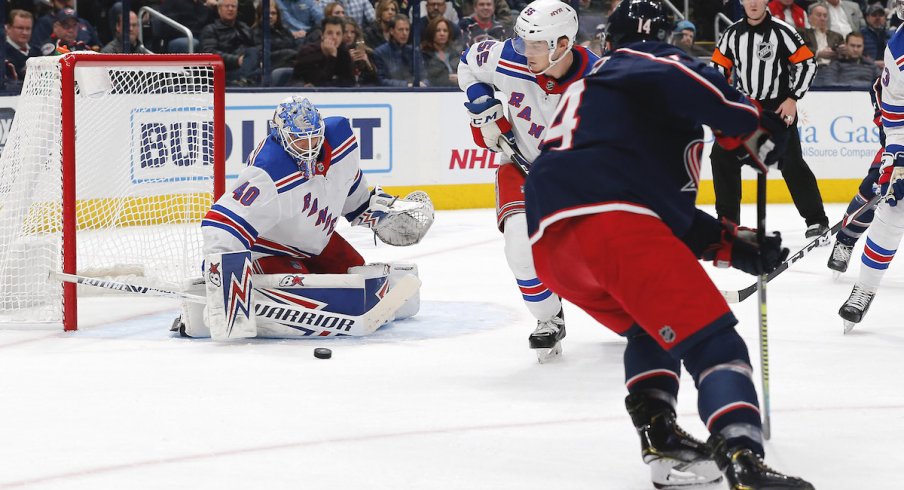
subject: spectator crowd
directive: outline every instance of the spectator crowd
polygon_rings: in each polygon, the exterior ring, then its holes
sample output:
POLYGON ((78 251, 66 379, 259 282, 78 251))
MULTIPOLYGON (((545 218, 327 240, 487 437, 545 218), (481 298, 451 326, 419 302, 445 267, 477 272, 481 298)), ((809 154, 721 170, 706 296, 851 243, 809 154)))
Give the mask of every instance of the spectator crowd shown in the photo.
MULTIPOLYGON (((522 0, 273 0, 265 17, 260 0, 132 0, 128 23, 130 51, 163 53, 202 52, 221 54, 226 65, 229 86, 261 86, 265 21, 269 25, 271 85, 284 86, 352 87, 379 86, 402 87, 455 87, 457 67, 462 49, 488 39, 502 40, 511 36, 515 19, 526 3, 522 0), (149 7, 177 22, 193 33, 193 46, 183 32, 168 25, 153 15, 137 16, 140 7, 149 7)), ((772 16, 794 27, 816 55, 819 68, 813 87, 868 87, 882 69, 884 48, 899 20, 890 18, 888 5, 867 0, 772 0, 767 7, 772 16)), ((78 0, 77 9, 74 0, 6 0, 6 81, 22 81, 27 58, 84 49, 110 53, 122 53, 122 5, 112 0, 78 0)), ((671 41, 694 57, 709 58, 717 33, 712 29, 718 13, 735 21, 744 16, 740 0, 690 0, 690 18, 677 20, 671 41)), ((599 53, 601 49, 599 38, 608 15, 619 0, 576 0, 580 17, 578 42, 599 53)))

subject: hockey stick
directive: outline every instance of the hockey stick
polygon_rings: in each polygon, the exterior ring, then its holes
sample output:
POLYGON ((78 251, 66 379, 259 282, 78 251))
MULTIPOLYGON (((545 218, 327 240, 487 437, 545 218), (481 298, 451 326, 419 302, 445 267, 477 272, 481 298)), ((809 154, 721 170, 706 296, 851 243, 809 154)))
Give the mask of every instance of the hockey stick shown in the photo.
MULTIPOLYGON (((826 239, 833 235, 873 207, 882 196, 875 196, 869 201, 824 232, 791 256, 777 268, 766 276, 766 282, 770 281, 785 271, 793 264, 798 261, 814 249, 818 247, 826 239)), ((731 291, 720 290, 721 293, 728 303, 738 303, 748 298, 757 291, 758 282, 739 290, 731 291)))
POLYGON ((499 138, 499 146, 503 151, 504 154, 509 157, 523 175, 525 178, 529 172, 530 162, 521 153, 515 145, 511 144, 504 138, 499 138))
MULTIPOLYGON (((765 439, 769 440, 771 436, 771 426, 769 380, 768 324, 767 315, 767 290, 766 286, 768 279, 766 274, 762 274, 757 277, 759 316, 759 334, 761 369, 762 413, 763 417, 762 430, 765 439)), ((765 245, 766 215, 766 172, 758 174, 757 183, 757 241, 760 255, 765 245)))
MULTIPOLYGON (((319 327, 323 332, 352 336, 362 336, 370 334, 392 319, 399 308, 418 291, 421 282, 416 276, 408 274, 401 277, 394 287, 388 291, 378 303, 362 315, 347 315, 308 308, 295 304, 286 304, 259 300, 255 302, 255 314, 291 327, 295 326, 308 330, 319 327)), ((206 304, 206 297, 183 292, 135 285, 116 281, 56 272, 51 272, 49 277, 66 282, 136 294, 176 299, 202 304, 206 304)))

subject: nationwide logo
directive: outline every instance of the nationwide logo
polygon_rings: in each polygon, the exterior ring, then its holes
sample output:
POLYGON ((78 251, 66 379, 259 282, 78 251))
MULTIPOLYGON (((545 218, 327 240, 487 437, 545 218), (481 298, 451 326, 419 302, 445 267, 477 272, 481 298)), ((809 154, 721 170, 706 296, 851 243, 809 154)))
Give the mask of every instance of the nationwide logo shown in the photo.
POLYGON ((11 131, 11 129, 15 114, 15 110, 11 108, 0 108, 0 154, 1 154, 6 144, 11 131))

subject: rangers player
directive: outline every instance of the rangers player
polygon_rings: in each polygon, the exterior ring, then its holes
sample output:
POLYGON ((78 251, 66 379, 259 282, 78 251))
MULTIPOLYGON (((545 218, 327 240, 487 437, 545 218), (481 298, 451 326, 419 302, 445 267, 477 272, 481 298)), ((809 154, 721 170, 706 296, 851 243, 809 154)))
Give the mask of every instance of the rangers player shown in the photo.
MULTIPOLYGON (((348 315, 364 314, 394 283, 393 273, 417 273, 411 265, 396 267, 379 264, 366 266, 363 257, 334 230, 340 216, 352 223, 370 228, 385 242, 394 245, 408 245, 419 242, 433 221, 433 207, 425 193, 417 191, 402 199, 385 194, 379 187, 370 192, 358 164, 359 146, 346 117, 322 117, 309 100, 295 96, 284 99, 275 110, 268 135, 248 157, 248 165, 238 176, 232 188, 215 202, 202 221, 205 261, 205 281, 195 285, 207 295, 207 306, 186 302, 177 328, 187 337, 209 336, 220 339, 266 336, 272 337, 350 335, 348 328, 332 328, 349 322, 331 322, 320 316, 295 314, 289 307, 300 306, 321 313, 348 315), (296 280, 282 280, 258 290, 252 289, 258 277, 262 283, 267 274, 295 274, 296 280), (346 280, 347 272, 363 276, 364 281, 346 280), (259 296, 269 301, 269 306, 254 308, 259 296), (299 276, 303 274, 324 274, 316 278, 299 276)), ((417 311, 416 297, 406 307, 409 315, 417 311)))
MULTIPOLYGON (((855 284, 849 296, 838 312, 844 322, 844 331, 848 332, 863 319, 875 296, 885 272, 893 259, 904 232, 904 206, 898 206, 898 201, 904 198, 904 76, 900 60, 904 54, 904 34, 899 30, 890 39, 885 50, 885 67, 880 78, 881 88, 880 106, 882 127, 885 134, 885 147, 879 168, 878 183, 883 197, 876 208, 874 220, 867 233, 858 280, 855 284)), ((894 9, 899 18, 904 19, 904 0, 894 0, 894 9)))
POLYGON ((528 309, 538 321, 536 329, 529 337, 530 348, 537 349, 538 359, 543 362, 560 356, 565 330, 560 298, 549 290, 537 277, 527 237, 523 188, 526 173, 531 163, 539 154, 539 148, 561 95, 571 83, 584 77, 598 58, 583 47, 573 45, 578 29, 577 13, 568 4, 555 0, 536 0, 523 9, 514 26, 515 37, 504 41, 489 40, 473 44, 462 56, 458 71, 459 85, 469 98, 465 105, 470 115, 473 138, 478 146, 504 154, 503 163, 496 172, 497 225, 504 236, 506 257, 528 309), (502 100, 495 97, 494 88, 499 90, 502 100))

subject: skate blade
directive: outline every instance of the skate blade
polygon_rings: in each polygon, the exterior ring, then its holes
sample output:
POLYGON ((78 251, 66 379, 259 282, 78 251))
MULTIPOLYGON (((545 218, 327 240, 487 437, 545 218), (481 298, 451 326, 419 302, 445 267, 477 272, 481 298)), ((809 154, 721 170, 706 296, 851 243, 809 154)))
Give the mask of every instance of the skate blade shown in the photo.
POLYGON ((844 328, 844 334, 851 332, 854 328, 856 324, 857 323, 847 320, 843 320, 844 328))
POLYGON ((832 274, 832 278, 833 282, 838 282, 841 277, 842 273, 842 272, 834 270, 833 270, 832 274))
POLYGON ((561 342, 556 343, 554 347, 546 349, 534 349, 540 364, 545 364, 557 360, 561 358, 562 351, 562 347, 561 342))
POLYGON ((689 488, 694 489, 707 487, 722 481, 722 473, 713 460, 703 460, 687 463, 667 458, 660 458, 649 463, 651 471, 651 477, 654 487, 663 490, 689 488))

